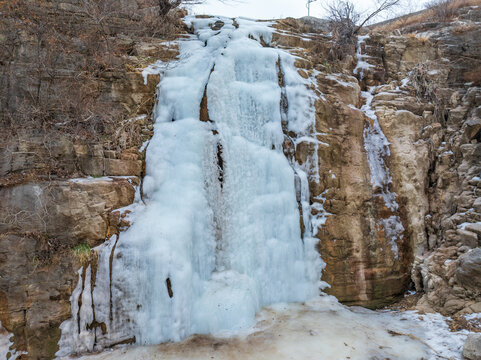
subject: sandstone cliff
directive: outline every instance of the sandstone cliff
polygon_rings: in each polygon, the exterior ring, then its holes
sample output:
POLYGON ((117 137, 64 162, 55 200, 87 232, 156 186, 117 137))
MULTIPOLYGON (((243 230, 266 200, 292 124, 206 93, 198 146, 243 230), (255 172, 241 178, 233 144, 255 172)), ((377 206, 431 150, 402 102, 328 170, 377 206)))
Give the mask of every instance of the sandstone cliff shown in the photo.
POLYGON ((421 23, 401 30, 374 26, 359 44, 358 52, 364 54, 372 65, 360 76, 352 77, 352 71, 356 66, 356 58, 348 55, 334 63, 329 63, 329 41, 321 37, 314 44, 300 40, 294 41, 300 23, 287 20, 278 25, 293 32, 289 42, 279 38, 279 44, 293 47, 306 61, 298 64, 311 75, 316 74, 320 95, 316 103, 319 149, 300 142, 296 155, 301 161, 316 150, 318 157, 319 183, 315 176, 310 183, 312 202, 322 199, 323 209, 330 214, 318 235, 320 253, 326 265, 322 278, 332 286, 326 291, 344 302, 374 307, 391 302, 411 287, 423 295, 418 304, 419 309, 440 311, 449 315, 479 310, 480 300, 476 284, 479 268, 479 257, 475 249, 479 247, 479 194, 477 190, 480 175, 479 140, 481 126, 479 110, 480 83, 479 22, 480 10, 476 6, 458 10, 457 19, 450 23, 421 23), (370 173, 362 133, 371 120, 360 110, 365 102, 360 92, 371 87, 373 97, 370 104, 389 143, 390 154, 384 158, 392 178, 389 188, 395 195, 399 208, 395 211, 389 210, 369 181, 370 173), (399 216, 404 229, 397 242, 398 257, 387 249, 390 236, 379 222, 394 215, 399 216))

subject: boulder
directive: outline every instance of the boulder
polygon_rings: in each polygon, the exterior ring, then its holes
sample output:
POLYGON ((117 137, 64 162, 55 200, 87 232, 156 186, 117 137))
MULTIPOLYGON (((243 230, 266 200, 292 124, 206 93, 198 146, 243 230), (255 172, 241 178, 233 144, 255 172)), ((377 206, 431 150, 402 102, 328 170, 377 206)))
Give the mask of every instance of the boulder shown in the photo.
POLYGON ((464 132, 469 140, 475 138, 481 129, 481 119, 476 118, 472 118, 468 120, 467 120, 465 124, 465 130, 464 132))
POLYGON ((457 264, 456 274, 456 278, 459 283, 467 288, 477 289, 481 288, 481 248, 476 248, 462 255, 456 260, 457 264))
POLYGON ((462 244, 467 246, 471 248, 474 248, 478 246, 478 237, 476 233, 466 230, 459 229, 455 232, 459 235, 460 240, 462 244))
POLYGON ((16 231, 22 233, 31 232, 46 233, 50 237, 60 239, 64 244, 75 245, 81 241, 95 247, 109 236, 109 226, 108 215, 112 210, 124 207, 131 204, 134 200, 135 190, 133 183, 139 181, 134 177, 130 178, 101 178, 79 179, 67 181, 60 181, 29 183, 17 186, 0 189, 0 232, 6 233, 16 231))
POLYGON ((297 20, 300 22, 309 27, 309 31, 312 32, 329 32, 330 27, 329 22, 328 20, 322 19, 316 17, 310 16, 306 16, 299 19, 297 20))
POLYGON ((463 349, 463 356, 465 359, 472 360, 481 360, 481 334, 470 334, 468 336, 463 349))
POLYGON ((466 226, 466 230, 470 231, 477 234, 479 236, 481 236, 481 223, 473 223, 466 226))
MULTIPOLYGON (((481 197, 479 197, 474 201, 473 205, 473 207, 477 212, 481 212, 481 197)), ((481 230, 481 225, 479 226, 480 228, 481 230)))

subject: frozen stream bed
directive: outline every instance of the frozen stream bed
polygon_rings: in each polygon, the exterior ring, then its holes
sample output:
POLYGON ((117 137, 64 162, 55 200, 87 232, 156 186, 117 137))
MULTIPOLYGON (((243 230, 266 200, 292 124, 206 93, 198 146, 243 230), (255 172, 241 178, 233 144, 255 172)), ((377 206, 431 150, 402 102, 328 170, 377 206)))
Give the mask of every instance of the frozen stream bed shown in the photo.
POLYGON ((264 308, 256 317, 257 323, 247 333, 230 337, 226 334, 220 334, 216 337, 201 335, 194 335, 180 342, 140 347, 122 346, 98 354, 81 357, 81 359, 265 359, 409 359, 461 359, 462 346, 468 333, 467 331, 451 333, 444 318, 438 314, 429 314, 423 315, 413 312, 372 311, 360 308, 348 308, 338 303, 336 299, 330 296, 322 296, 317 300, 304 304, 276 305, 264 308))

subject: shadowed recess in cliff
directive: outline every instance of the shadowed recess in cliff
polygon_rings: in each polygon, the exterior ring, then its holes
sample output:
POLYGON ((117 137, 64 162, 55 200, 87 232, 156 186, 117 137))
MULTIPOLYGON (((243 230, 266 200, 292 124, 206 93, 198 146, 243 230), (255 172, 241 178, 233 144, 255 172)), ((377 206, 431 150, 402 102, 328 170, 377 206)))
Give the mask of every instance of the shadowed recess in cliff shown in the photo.
MULTIPOLYGON (((133 339, 139 344, 155 344, 171 340, 177 341, 194 333, 213 334, 236 332, 252 327, 256 313, 262 306, 274 303, 306 301, 319 293, 321 263, 307 212, 303 213, 304 224, 309 230, 302 235, 299 224, 300 214, 296 197, 295 172, 305 180, 307 170, 287 160, 283 152, 283 126, 298 136, 305 136, 313 131, 314 115, 308 84, 297 72, 293 56, 281 50, 263 46, 270 42, 273 30, 270 23, 238 19, 216 18, 201 19, 188 17, 186 23, 194 28, 194 35, 180 42, 180 60, 164 73, 158 88, 158 103, 154 112, 155 130, 146 155, 147 168, 143 186, 145 204, 136 210, 131 228, 120 235, 117 243, 112 239, 98 249, 99 257, 94 289, 90 289, 91 267, 87 268, 72 296, 72 319, 63 324, 59 355, 99 349, 133 339), (95 308, 95 322, 106 324, 106 331, 91 325, 95 308), (220 29, 214 25, 220 21, 224 24, 220 29)), ((308 186, 300 186, 302 200, 309 199, 308 186)))

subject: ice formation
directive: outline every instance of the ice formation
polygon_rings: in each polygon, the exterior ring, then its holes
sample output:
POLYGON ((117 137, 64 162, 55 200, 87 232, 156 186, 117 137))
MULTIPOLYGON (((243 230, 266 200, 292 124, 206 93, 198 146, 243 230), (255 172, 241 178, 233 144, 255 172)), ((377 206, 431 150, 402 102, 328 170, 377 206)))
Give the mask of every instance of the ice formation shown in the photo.
MULTIPOLYGON (((372 107, 372 103, 377 87, 373 86, 366 91, 360 92, 366 103, 360 108, 369 119, 369 121, 364 130, 364 145, 369 163, 371 182, 375 196, 382 196, 385 206, 391 210, 394 214, 388 218, 378 220, 377 225, 383 231, 385 235, 390 241, 392 251, 395 259, 398 259, 398 248, 397 241, 403 237, 404 229, 400 218, 396 213, 399 207, 396 200, 397 193, 391 191, 390 186, 392 179, 386 161, 390 156, 390 144, 382 130, 375 111, 372 107)), ((358 43, 357 52, 358 62, 356 67, 353 72, 360 75, 361 81, 364 77, 364 71, 374 66, 364 60, 370 57, 362 53, 362 45, 368 37, 368 35, 358 36, 358 43)))
POLYGON ((195 32, 191 38, 179 42, 180 56, 174 65, 164 71, 158 89, 158 103, 154 112, 155 120, 154 135, 147 147, 147 174, 143 182, 144 205, 138 204, 132 218, 134 224, 118 238, 112 238, 98 249, 98 262, 79 271, 79 282, 71 298, 72 318, 61 325, 62 334, 58 356, 97 349, 121 343, 156 344, 170 340, 177 341, 194 333, 209 334, 229 333, 248 328, 255 323, 255 315, 262 306, 274 303, 303 301, 318 295, 320 283, 320 258, 315 250, 308 200, 307 169, 288 160, 282 151, 286 128, 302 137, 312 131, 314 116, 306 81, 296 72, 293 56, 279 49, 263 46, 270 43, 273 31, 269 23, 216 17, 205 19, 187 17, 185 21, 195 32), (302 200, 303 218, 307 231, 301 236, 297 196, 302 200), (213 30, 216 21, 224 23, 220 30, 213 30))
POLYGON ((370 56, 366 54, 363 54, 362 49, 365 42, 365 40, 369 38, 368 34, 365 35, 359 35, 358 37, 357 48, 357 60, 358 60, 355 68, 353 72, 355 74, 360 76, 361 80, 364 78, 364 71, 369 70, 369 69, 375 67, 367 61, 366 61, 370 56))
POLYGON ((422 314, 414 312, 373 311, 355 307, 349 308, 339 304, 335 298, 330 296, 323 296, 304 304, 278 304, 263 309, 257 316, 257 323, 248 333, 228 338, 218 338, 194 336, 181 342, 143 347, 119 348, 115 350, 80 358, 84 360, 107 360, 154 359, 185 360, 189 359, 202 360, 212 359, 223 360, 239 359, 248 360, 327 359, 349 359, 353 360, 382 359, 410 360, 415 359, 437 360, 442 359, 460 359, 463 345, 468 333, 466 330, 454 333, 450 332, 446 319, 439 314, 422 314))

